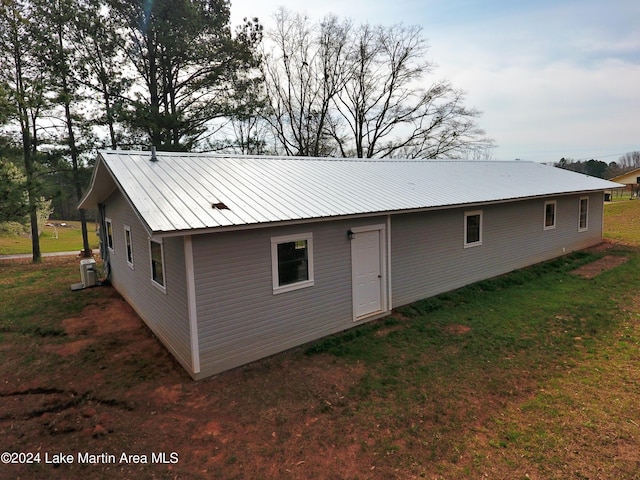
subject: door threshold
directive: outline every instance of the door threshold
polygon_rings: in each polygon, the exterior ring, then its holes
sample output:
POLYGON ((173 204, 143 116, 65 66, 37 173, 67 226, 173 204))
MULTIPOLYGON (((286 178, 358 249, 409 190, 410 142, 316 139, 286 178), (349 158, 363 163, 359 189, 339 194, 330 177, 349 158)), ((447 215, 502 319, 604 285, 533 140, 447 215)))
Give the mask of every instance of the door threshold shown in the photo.
POLYGON ((355 323, 367 320, 372 320, 377 318, 381 318, 390 314, 392 312, 380 310, 375 312, 370 313, 354 318, 353 322, 355 323))

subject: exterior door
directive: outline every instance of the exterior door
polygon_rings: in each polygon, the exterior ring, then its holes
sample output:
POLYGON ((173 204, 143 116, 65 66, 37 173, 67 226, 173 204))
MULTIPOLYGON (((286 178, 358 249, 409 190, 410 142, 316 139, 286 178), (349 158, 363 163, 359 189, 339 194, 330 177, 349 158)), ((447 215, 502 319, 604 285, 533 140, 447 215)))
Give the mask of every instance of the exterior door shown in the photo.
POLYGON ((381 250, 381 230, 356 232, 351 242, 353 286, 354 320, 379 312, 383 310, 383 274, 381 250))

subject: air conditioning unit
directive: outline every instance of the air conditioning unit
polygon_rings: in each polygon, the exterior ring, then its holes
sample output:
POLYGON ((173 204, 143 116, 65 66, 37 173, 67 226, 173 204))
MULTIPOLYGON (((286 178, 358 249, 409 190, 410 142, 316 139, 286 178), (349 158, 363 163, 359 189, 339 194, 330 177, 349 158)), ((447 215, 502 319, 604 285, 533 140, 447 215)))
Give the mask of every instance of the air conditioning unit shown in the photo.
POLYGON ((96 263, 94 259, 82 259, 80 262, 80 266, 81 280, 84 288, 92 287, 97 285, 97 280, 96 263))

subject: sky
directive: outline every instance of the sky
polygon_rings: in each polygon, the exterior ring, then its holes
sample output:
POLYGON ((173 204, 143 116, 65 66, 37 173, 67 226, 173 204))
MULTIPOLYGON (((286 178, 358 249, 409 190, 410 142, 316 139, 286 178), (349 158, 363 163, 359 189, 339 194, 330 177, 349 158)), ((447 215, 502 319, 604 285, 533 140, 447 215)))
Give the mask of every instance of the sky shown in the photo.
POLYGON ((478 123, 497 144, 492 159, 501 160, 519 159, 540 162, 555 162, 561 159, 615 161, 625 153, 640 150, 640 2, 636 0, 483 0, 231 0, 231 20, 235 25, 245 17, 257 17, 267 30, 273 23, 273 13, 280 7, 307 15, 313 20, 321 20, 327 13, 350 19, 355 23, 420 25, 429 45, 428 59, 436 65, 432 78, 450 80, 454 87, 466 91, 466 105, 483 111, 478 123))

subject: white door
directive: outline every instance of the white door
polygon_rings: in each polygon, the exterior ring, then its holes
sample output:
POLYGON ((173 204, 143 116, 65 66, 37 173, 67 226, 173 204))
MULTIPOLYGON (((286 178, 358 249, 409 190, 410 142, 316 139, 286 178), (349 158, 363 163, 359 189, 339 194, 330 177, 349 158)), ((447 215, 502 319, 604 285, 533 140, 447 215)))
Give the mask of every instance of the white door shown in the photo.
POLYGON ((351 242, 353 286, 354 318, 357 319, 383 310, 382 293, 383 280, 382 275, 381 247, 380 242, 381 230, 357 232, 351 242))

